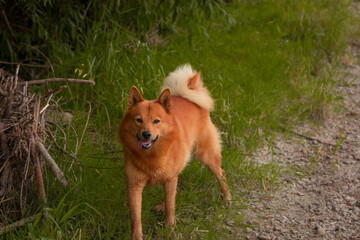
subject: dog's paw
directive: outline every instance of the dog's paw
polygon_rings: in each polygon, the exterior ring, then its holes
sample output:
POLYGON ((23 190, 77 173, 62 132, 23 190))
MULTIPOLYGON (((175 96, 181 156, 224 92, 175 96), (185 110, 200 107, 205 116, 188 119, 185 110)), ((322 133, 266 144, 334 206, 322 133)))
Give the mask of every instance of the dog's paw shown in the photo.
POLYGON ((156 206, 155 205, 155 210, 159 212, 161 211, 165 211, 165 202, 162 202, 162 203, 156 206))
POLYGON ((227 194, 227 196, 225 198, 225 205, 226 207, 230 207, 232 199, 230 195, 231 194, 227 194))

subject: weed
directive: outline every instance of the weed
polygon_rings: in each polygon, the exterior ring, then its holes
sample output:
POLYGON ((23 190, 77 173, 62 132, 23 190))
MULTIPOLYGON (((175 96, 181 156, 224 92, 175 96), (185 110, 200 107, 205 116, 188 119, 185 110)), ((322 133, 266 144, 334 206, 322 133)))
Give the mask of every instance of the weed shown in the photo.
POLYGON ((342 137, 343 130, 341 130, 341 131, 338 138, 339 139, 335 146, 333 153, 335 156, 336 154, 338 149, 342 143, 346 140, 347 136, 342 137))

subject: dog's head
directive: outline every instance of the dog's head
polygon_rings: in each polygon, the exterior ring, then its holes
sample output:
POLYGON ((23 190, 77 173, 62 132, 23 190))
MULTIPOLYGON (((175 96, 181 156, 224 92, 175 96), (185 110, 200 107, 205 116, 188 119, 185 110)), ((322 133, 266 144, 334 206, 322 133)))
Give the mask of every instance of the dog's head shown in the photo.
POLYGON ((119 133, 120 141, 124 144, 126 144, 133 148, 137 143, 137 148, 148 150, 153 147, 169 127, 169 116, 171 109, 171 95, 169 89, 165 89, 156 100, 152 100, 150 101, 143 99, 139 91, 136 87, 132 87, 130 91, 128 105, 128 109, 120 125, 119 133))

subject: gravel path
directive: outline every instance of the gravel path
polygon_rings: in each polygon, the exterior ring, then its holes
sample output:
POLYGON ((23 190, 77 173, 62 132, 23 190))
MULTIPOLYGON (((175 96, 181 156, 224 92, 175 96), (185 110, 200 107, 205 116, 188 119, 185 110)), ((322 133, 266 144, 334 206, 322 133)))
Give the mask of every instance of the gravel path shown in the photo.
MULTIPOLYGON (((272 197, 266 198, 254 196, 252 200, 260 202, 255 204, 256 211, 247 213, 258 227, 254 230, 247 228, 247 239, 327 239, 360 239, 360 65, 349 65, 344 83, 338 87, 338 91, 344 96, 344 112, 337 116, 328 118, 322 127, 315 130, 313 126, 307 125, 298 128, 289 136, 282 136, 274 142, 272 154, 265 148, 261 151, 259 156, 256 160, 262 163, 274 160, 290 169, 302 169, 294 173, 303 177, 299 178, 285 177, 281 179, 286 184, 283 189, 276 192, 272 197), (300 133, 307 136, 312 136, 310 140, 295 133, 300 133)), ((359 52, 359 48, 353 46, 357 52, 359 52)))

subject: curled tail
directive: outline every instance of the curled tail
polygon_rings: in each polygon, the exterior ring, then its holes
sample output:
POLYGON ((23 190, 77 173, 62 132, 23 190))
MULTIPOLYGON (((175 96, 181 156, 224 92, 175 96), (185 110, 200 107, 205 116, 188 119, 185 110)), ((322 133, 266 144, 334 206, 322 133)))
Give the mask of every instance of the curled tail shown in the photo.
POLYGON ((175 68, 177 69, 170 73, 165 79, 162 88, 162 90, 169 88, 171 92, 171 95, 175 96, 179 96, 185 98, 190 101, 194 103, 200 107, 206 109, 210 111, 214 109, 214 102, 210 95, 209 91, 204 87, 200 76, 200 72, 196 72, 196 71, 192 69, 191 65, 187 64, 175 68))

